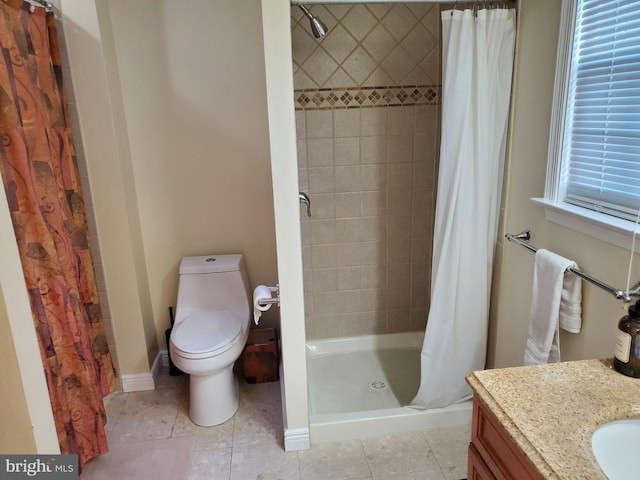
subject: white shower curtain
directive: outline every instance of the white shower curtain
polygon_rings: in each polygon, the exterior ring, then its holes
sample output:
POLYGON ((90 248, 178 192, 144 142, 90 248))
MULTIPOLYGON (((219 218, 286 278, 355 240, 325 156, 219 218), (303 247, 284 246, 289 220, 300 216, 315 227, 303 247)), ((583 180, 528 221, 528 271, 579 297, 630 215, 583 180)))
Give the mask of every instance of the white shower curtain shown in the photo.
POLYGON ((417 408, 444 407, 468 397, 472 393, 463 378, 474 370, 483 369, 485 364, 491 277, 500 201, 515 39, 515 9, 478 10, 477 17, 472 10, 442 11, 443 65, 443 90, 441 144, 432 265, 431 304, 421 358, 421 383, 418 393, 411 406, 417 408))

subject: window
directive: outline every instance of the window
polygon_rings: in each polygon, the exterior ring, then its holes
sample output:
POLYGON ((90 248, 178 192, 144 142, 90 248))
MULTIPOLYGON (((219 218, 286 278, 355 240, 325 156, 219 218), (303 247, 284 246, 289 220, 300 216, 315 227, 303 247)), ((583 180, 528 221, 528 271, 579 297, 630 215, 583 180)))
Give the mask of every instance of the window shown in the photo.
POLYGON ((579 215, 597 219, 608 217, 613 224, 635 223, 640 207, 640 0, 568 0, 564 2, 558 56, 547 182, 545 200, 579 215))

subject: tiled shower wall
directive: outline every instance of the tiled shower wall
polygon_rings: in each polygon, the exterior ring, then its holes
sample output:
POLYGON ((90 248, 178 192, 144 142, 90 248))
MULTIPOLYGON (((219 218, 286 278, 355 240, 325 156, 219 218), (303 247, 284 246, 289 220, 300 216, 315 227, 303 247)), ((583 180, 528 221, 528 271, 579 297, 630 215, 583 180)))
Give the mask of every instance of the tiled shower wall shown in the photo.
POLYGON ((298 8, 292 7, 292 30, 300 189, 310 195, 313 215, 310 219, 301 211, 307 337, 314 338, 423 330, 427 320, 439 134, 440 75, 439 70, 439 10, 437 5, 415 4, 312 5, 309 10, 327 25, 329 33, 321 39, 313 38, 306 18, 298 8))

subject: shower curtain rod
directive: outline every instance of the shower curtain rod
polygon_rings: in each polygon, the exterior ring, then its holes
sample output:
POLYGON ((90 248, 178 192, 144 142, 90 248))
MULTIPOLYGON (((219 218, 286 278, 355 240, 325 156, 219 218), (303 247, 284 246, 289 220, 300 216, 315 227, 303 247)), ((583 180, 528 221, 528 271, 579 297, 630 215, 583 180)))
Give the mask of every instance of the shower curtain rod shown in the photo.
POLYGON ((374 4, 387 3, 391 4, 396 3, 444 3, 451 4, 452 7, 474 4, 499 4, 516 3, 517 0, 445 0, 291 0, 291 5, 296 6, 302 4, 306 5, 321 4, 374 4))
MULTIPOLYGON (((616 298, 627 302, 631 302, 631 296, 640 296, 640 282, 635 285, 627 292, 615 288, 595 278, 583 273, 579 270, 570 267, 565 270, 577 276, 590 283, 606 291, 611 294, 616 298)), ((520 233, 515 235, 507 233, 504 237, 509 241, 515 243, 535 253, 538 249, 529 244, 531 237, 531 233, 529 229, 527 229, 520 233)))
POLYGON ((25 0, 33 6, 44 7, 47 12, 51 12, 53 10, 53 6, 52 3, 46 0, 25 0))

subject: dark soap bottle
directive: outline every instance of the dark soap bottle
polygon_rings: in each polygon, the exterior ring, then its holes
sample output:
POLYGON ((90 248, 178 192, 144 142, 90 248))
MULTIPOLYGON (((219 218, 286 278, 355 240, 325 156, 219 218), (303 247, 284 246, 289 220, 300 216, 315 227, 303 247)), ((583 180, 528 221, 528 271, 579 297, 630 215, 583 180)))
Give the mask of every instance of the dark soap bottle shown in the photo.
POLYGON ((617 371, 623 374, 631 377, 640 378, 640 299, 636 304, 630 307, 627 315, 621 318, 618 324, 618 331, 616 341, 616 346, 614 360, 614 366, 617 371))

